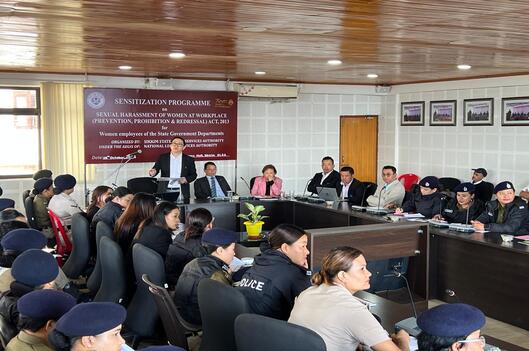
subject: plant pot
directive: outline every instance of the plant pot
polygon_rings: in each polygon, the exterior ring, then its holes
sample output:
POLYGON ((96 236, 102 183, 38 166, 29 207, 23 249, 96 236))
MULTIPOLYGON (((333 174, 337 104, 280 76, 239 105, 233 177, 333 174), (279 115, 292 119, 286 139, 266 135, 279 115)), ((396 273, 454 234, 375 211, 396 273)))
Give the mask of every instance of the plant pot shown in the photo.
POLYGON ((260 237, 260 234, 262 230, 262 227, 264 223, 265 222, 261 221, 254 223, 250 221, 245 221, 247 222, 244 222, 248 236, 249 239, 255 239, 260 237))

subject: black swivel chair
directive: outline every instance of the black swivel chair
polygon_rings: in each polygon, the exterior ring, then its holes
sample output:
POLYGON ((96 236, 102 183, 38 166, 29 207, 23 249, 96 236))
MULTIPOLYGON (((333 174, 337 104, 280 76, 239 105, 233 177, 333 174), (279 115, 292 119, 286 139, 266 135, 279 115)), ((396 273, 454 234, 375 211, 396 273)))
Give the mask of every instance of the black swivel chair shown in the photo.
POLYGON ((22 193, 22 194, 23 203, 25 203, 26 198, 35 196, 32 194, 32 190, 28 190, 30 189, 26 190, 22 193))
POLYGON ((143 282, 149 286, 149 290, 154 299, 164 327, 169 343, 174 346, 182 347, 187 350, 189 349, 187 338, 188 335, 194 335, 201 330, 201 326, 191 324, 183 319, 175 305, 173 300, 166 289, 151 282, 147 274, 142 275, 143 282))
POLYGON ((99 243, 99 248, 98 253, 100 261, 102 277, 100 287, 94 298, 94 301, 99 302, 109 302, 120 303, 125 295, 127 285, 123 254, 120 246, 113 240, 107 237, 102 237, 99 243))
POLYGON ((199 282, 198 289, 198 299, 202 321, 203 335, 200 347, 200 351, 231 351, 236 350, 234 323, 236 317, 243 313, 251 313, 246 299, 240 291, 232 287, 211 279, 203 279, 199 282))
POLYGON ((113 234, 112 230, 105 222, 99 221, 96 226, 96 239, 97 253, 95 266, 87 281, 87 287, 92 293, 96 293, 99 290, 102 278, 100 256, 99 251, 99 247, 101 238, 106 237, 112 240, 113 238, 113 234))
POLYGON ((28 223, 30 227, 37 230, 41 230, 42 229, 38 227, 36 223, 34 210, 33 197, 29 196, 24 199, 24 206, 28 223))
POLYGON ((62 269, 67 277, 74 280, 79 278, 86 270, 89 261, 90 255, 89 232, 89 224, 88 220, 83 213, 77 213, 72 216, 71 228, 72 240, 72 250, 65 263, 62 269))
POLYGON ((362 202, 361 206, 367 206, 367 198, 372 195, 374 195, 377 189, 377 185, 376 183, 368 182, 363 182, 364 189, 363 200, 363 204, 362 202))
POLYGON ((132 333, 132 347, 136 348, 141 340, 147 338, 151 339, 155 338, 156 329, 159 316, 154 298, 149 291, 149 286, 142 281, 142 277, 145 273, 155 285, 161 286, 165 284, 165 277, 164 262, 161 256, 153 250, 140 244, 135 244, 132 249, 134 271, 137 284, 137 289, 127 309, 127 317, 124 323, 127 332, 132 333))
POLYGON ((303 351, 307 350, 314 351, 326 351, 326 346, 324 341, 320 335, 310 329, 283 321, 255 314, 241 314, 235 320, 235 335, 237 346, 237 351, 267 351, 271 350, 278 351, 303 351))
POLYGON ((153 194, 157 193, 158 187, 158 183, 156 179, 151 177, 140 177, 136 178, 132 178, 127 181, 127 188, 131 190, 131 192, 135 194, 139 192, 145 192, 143 193, 153 194))
POLYGON ((440 189, 441 191, 448 192, 453 192, 453 191, 457 185, 458 186, 462 182, 460 180, 452 177, 441 177, 440 179, 439 177, 439 182, 441 185, 442 189, 440 189))
POLYGON ((250 193, 253 188, 255 181, 258 176, 254 176, 256 177, 252 177, 250 180, 250 193))

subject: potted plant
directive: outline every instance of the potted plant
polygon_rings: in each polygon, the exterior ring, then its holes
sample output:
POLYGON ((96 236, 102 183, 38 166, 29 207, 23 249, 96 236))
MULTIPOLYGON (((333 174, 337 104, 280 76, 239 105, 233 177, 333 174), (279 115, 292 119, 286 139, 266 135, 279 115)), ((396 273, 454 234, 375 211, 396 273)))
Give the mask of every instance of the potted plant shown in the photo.
POLYGON ((252 239, 259 238, 264 223, 261 219, 268 218, 268 216, 263 216, 259 214, 261 212, 265 210, 265 207, 261 205, 254 206, 253 204, 246 202, 244 203, 250 212, 247 214, 240 214, 237 216, 246 220, 244 223, 246 227, 246 230, 248 234, 248 238, 252 239))

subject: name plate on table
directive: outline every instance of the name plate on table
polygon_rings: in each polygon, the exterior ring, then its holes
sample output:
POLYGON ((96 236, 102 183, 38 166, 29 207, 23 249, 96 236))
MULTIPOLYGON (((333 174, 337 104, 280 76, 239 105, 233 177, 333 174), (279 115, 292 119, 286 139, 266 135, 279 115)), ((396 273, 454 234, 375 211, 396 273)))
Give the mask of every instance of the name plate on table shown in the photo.
POLYGON ((428 223, 435 227, 442 228, 449 228, 449 223, 445 221, 441 220, 437 220, 432 219, 428 220, 428 223))
POLYGON ((449 230, 451 230, 466 233, 471 233, 475 232, 475 230, 472 225, 463 224, 459 223, 453 223, 449 225, 449 230))
POLYGON ((379 215, 385 215, 392 212, 392 211, 386 208, 374 207, 367 207, 366 210, 366 212, 379 215))

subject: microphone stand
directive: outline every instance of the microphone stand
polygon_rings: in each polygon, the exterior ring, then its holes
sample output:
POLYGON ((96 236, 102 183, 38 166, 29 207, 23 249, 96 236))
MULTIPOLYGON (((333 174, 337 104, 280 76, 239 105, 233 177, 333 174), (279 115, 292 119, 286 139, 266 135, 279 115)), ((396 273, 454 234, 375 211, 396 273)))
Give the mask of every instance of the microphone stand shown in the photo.
POLYGON ((251 189, 249 184, 246 180, 246 179, 241 176, 240 178, 245 184, 248 188, 250 192, 251 195, 251 189))
POLYGON ((409 283, 407 279, 404 274, 396 270, 393 272, 396 277, 401 278, 405 281, 406 286, 409 296, 412 308, 412 309, 415 319, 417 319, 417 313, 415 305, 409 284, 409 283))
POLYGON ((119 173, 122 167, 136 157, 127 157, 125 156, 121 161, 117 168, 112 171, 108 177, 104 179, 103 184, 104 184, 116 174, 114 181, 114 182, 110 184, 114 187, 114 189, 118 187, 117 183, 117 179, 119 175, 119 173))
POLYGON ((361 201, 360 207, 361 205, 363 208, 364 204, 364 201, 367 190, 372 186, 372 184, 369 184, 365 187, 361 201))
POLYGON ((382 194, 386 189, 386 185, 384 185, 381 190, 379 196, 377 207, 377 211, 381 210, 380 209, 380 205, 382 194))
MULTIPOLYGON (((302 196, 304 197, 306 192, 308 188, 308 186, 312 180, 314 178, 312 178, 308 180, 306 184, 304 189, 303 194, 302 196)), ((311 195, 313 194, 312 192, 311 195)))
POLYGON ((473 199, 469 204, 468 208, 467 209, 465 224, 466 225, 470 224, 468 223, 469 217, 469 212, 471 205, 472 207, 473 201, 473 199))

